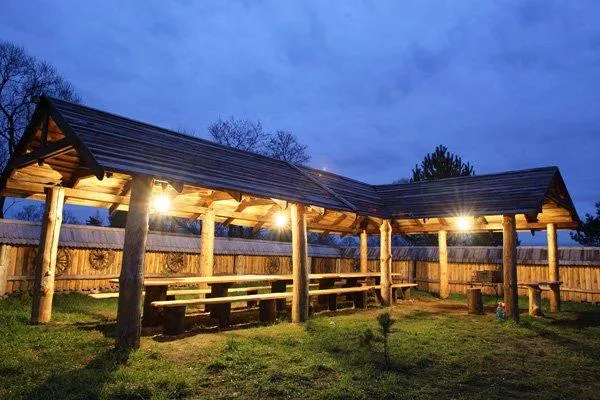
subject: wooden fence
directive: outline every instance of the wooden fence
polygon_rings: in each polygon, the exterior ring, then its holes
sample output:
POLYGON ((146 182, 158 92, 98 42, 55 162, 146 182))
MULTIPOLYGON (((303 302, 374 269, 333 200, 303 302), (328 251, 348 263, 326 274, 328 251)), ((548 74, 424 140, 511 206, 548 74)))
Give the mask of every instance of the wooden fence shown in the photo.
MULTIPOLYGON (((57 264, 56 291, 102 291, 117 289, 107 280, 118 277, 121 263, 122 251, 117 249, 59 247, 57 264)), ((0 295, 26 291, 32 287, 34 265, 37 254, 37 247, 33 245, 14 245, 2 244, 2 258, 0 268, 0 295)), ((278 255, 245 255, 215 254, 214 274, 282 274, 291 273, 291 257, 278 255)), ((593 265, 561 265, 560 273, 563 283, 562 298, 568 301, 600 303, 600 262, 593 265)), ((169 252, 150 251, 146 253, 145 266, 146 277, 185 276, 198 274, 199 253, 169 252)), ((413 281, 417 283, 420 290, 435 292, 439 291, 439 271, 437 262, 430 260, 393 260, 393 272, 401 274, 402 281, 413 281)), ((465 293, 475 270, 497 270, 502 267, 498 263, 462 262, 449 262, 449 280, 451 293, 465 293)), ((352 258, 311 257, 311 271, 316 273, 333 272, 349 272, 358 270, 358 259, 352 258)), ((519 282, 544 281, 548 279, 548 266, 543 264, 519 264, 518 269, 519 282)), ((379 261, 372 256, 369 262, 369 270, 379 271, 379 261)), ((485 287, 483 291, 489 294, 495 293, 491 287, 485 287)), ((525 290, 520 290, 521 296, 526 294, 525 290)))

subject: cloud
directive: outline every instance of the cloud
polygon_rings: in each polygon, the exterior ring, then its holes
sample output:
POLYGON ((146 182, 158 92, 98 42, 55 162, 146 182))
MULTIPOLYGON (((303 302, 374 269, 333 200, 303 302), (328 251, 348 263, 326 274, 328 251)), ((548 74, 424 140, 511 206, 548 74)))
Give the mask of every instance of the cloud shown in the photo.
POLYGON ((471 1, 310 1, 306 2, 256 1, 188 1, 132 4, 114 1, 95 4, 72 0, 49 4, 35 1, 9 2, 0 18, 0 36, 22 44, 31 52, 51 62, 72 81, 89 104, 167 127, 182 127, 202 133, 217 117, 233 115, 262 120, 266 128, 292 130, 311 149, 314 165, 378 184, 409 175, 411 168, 440 143, 472 162, 479 173, 548 165, 559 165, 582 215, 600 198, 598 190, 597 150, 600 146, 600 116, 595 108, 600 101, 600 26, 597 22, 600 2, 522 1, 493 2, 471 1))

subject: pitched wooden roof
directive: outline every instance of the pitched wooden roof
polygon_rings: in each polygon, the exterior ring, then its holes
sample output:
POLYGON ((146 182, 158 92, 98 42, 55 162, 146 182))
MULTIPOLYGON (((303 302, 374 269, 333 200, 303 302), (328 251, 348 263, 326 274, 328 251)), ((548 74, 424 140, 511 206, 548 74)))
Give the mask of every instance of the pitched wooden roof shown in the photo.
MULTIPOLYGON (((382 218, 392 219, 394 231, 409 233, 452 229, 452 219, 462 215, 479 216, 496 216, 504 214, 517 214, 517 229, 544 229, 546 223, 553 222, 560 228, 574 228, 580 221, 557 167, 552 167, 415 183, 388 185, 372 185, 328 172, 302 167, 261 155, 234 149, 203 139, 186 135, 81 105, 43 96, 19 145, 15 156, 11 159, 2 175, 0 186, 3 195, 41 198, 44 185, 61 185, 71 189, 66 198, 73 203, 127 210, 130 177, 139 174, 171 183, 177 192, 172 195, 180 200, 176 215, 197 218, 206 210, 206 198, 213 190, 240 194, 227 199, 210 198, 225 204, 217 212, 223 222, 240 224, 249 219, 254 227, 268 226, 279 200, 296 202, 328 210, 325 215, 313 210, 309 218, 309 229, 353 233, 359 225, 371 233, 378 233, 378 224, 382 218), (253 196, 246 203, 241 202, 243 195, 253 196)), ((484 224, 478 224, 477 230, 498 229, 498 222, 489 217, 484 224)))
POLYGON ((554 194, 553 185, 565 186, 557 166, 500 173, 443 179, 402 184, 382 185, 376 186, 376 190, 383 200, 391 213, 399 217, 418 218, 449 217, 465 215, 524 214, 533 214, 541 212, 546 195, 565 196, 561 201, 574 211, 574 207, 567 193, 556 189, 554 194))

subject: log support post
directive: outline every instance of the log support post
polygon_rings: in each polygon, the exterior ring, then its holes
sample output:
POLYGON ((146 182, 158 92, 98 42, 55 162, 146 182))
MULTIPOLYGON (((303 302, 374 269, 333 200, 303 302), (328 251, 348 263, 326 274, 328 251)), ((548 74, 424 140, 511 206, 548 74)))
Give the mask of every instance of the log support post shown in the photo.
POLYGON ((516 248, 517 235, 516 230, 516 223, 514 215, 503 215, 503 274, 504 300, 506 311, 506 317, 514 319, 517 323, 519 320, 518 292, 517 283, 517 271, 516 248))
POLYGON ((360 234, 360 273, 368 273, 368 236, 366 230, 362 230, 360 234))
POLYGON ((443 230, 438 232, 439 258, 439 275, 440 283, 439 294, 441 299, 447 299, 449 296, 449 280, 448 261, 447 238, 447 232, 443 230))
POLYGON ((380 273, 381 277, 380 280, 381 290, 380 299, 383 306, 388 306, 392 305, 392 266, 391 239, 391 231, 392 233, 391 225, 389 220, 383 220, 380 229, 380 273))
POLYGON ((308 319, 309 311, 309 268, 307 248, 307 224, 305 210, 305 206, 298 204, 290 204, 291 222, 292 248, 293 291, 292 304, 292 322, 297 323, 304 322, 308 319))
POLYGON ((547 246, 549 274, 549 281, 554 283, 550 285, 549 299, 550 297, 550 308, 551 312, 556 312, 560 311, 560 286, 558 283, 560 280, 558 250, 556 224, 547 224, 547 246))
POLYGON ((54 292, 56 263, 64 200, 64 189, 57 187, 50 187, 45 189, 46 198, 44 215, 42 223, 39 247, 35 270, 35 275, 32 304, 31 322, 35 324, 41 324, 49 322, 51 318, 53 296, 54 292))
POLYGON ((119 280, 119 292, 116 331, 116 347, 127 349, 139 349, 141 330, 141 302, 143 285, 145 249, 147 239, 153 179, 149 177, 135 176, 132 181, 129 209, 126 223, 121 270, 119 280))
POLYGON ((200 268, 200 275, 204 277, 208 277, 213 275, 214 257, 214 247, 215 225, 215 212, 213 209, 209 208, 204 215, 202 220, 201 241, 200 268))

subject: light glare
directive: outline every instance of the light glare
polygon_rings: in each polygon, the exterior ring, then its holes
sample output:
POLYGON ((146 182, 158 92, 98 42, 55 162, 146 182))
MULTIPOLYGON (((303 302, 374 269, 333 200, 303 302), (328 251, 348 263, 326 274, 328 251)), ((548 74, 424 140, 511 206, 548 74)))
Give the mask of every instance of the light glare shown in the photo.
POLYGON ((279 213, 275 215, 275 225, 280 228, 284 227, 286 225, 287 221, 287 217, 282 213, 279 213))
POLYGON ((457 228, 461 231, 468 231, 471 227, 471 218, 467 217, 459 217, 457 221, 457 228))
POLYGON ((154 207, 156 211, 160 213, 164 213, 168 211, 170 207, 170 200, 165 194, 157 196, 154 199, 154 207))

